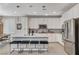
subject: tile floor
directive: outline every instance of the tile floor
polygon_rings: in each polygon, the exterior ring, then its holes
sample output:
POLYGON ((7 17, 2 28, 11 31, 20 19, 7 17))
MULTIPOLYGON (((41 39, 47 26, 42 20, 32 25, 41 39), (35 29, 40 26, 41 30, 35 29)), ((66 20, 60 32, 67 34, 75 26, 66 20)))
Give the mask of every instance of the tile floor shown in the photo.
MULTIPOLYGON (((65 53, 64 49, 63 45, 62 47, 59 43, 49 43, 49 45, 48 52, 44 52, 40 53, 34 52, 30 53, 26 52, 19 53, 15 51, 10 55, 67 55, 67 53, 65 53)), ((7 44, 2 48, 0 48, 0 55, 8 55, 10 51, 10 46, 11 45, 7 44)))

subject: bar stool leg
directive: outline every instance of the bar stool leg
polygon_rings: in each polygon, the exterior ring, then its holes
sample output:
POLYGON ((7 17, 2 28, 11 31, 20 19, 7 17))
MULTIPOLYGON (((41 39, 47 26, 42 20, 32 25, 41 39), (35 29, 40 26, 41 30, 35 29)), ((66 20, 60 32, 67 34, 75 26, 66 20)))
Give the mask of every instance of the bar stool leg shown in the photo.
POLYGON ((32 53, 31 44, 29 44, 29 53, 32 53))
POLYGON ((18 53, 21 53, 21 48, 19 47, 21 47, 19 43, 18 46, 18 53))

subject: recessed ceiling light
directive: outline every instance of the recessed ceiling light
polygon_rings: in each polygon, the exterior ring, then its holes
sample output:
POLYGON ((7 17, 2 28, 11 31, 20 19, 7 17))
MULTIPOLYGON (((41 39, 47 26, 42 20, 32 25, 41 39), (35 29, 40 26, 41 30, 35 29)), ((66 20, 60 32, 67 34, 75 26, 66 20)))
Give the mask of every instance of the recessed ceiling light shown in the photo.
POLYGON ((42 6, 42 10, 47 10, 46 7, 47 6, 42 6))
POLYGON ((21 6, 19 5, 15 6, 18 8, 21 6))
POLYGON ((42 6, 42 8, 45 8, 47 6, 42 6))

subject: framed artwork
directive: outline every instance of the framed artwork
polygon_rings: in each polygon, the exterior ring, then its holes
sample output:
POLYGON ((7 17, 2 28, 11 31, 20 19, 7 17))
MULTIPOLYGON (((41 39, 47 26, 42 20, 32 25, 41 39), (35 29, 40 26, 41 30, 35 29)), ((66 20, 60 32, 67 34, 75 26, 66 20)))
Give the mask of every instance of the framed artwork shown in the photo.
POLYGON ((22 25, 23 24, 19 23, 17 25, 17 30, 21 30, 22 29, 22 25))

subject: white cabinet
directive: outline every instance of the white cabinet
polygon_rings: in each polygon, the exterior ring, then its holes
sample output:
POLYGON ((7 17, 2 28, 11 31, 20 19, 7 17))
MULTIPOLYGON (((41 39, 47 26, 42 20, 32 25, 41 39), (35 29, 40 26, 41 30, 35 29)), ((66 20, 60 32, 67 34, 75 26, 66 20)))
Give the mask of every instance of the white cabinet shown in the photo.
POLYGON ((74 49, 75 45, 76 44, 66 41, 64 41, 64 46, 65 52, 69 54, 69 55, 74 54, 75 54, 75 47, 74 49))
POLYGON ((62 34, 60 33, 41 33, 39 34, 35 33, 34 36, 41 36, 48 37, 48 42, 61 42, 62 40, 62 34))
POLYGON ((60 33, 48 33, 48 41, 51 42, 60 42, 62 39, 62 34, 60 33))
POLYGON ((48 41, 51 42, 56 42, 57 38, 56 40, 56 35, 51 33, 49 33, 48 36, 48 41))

